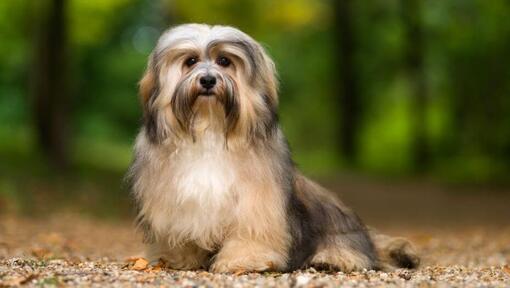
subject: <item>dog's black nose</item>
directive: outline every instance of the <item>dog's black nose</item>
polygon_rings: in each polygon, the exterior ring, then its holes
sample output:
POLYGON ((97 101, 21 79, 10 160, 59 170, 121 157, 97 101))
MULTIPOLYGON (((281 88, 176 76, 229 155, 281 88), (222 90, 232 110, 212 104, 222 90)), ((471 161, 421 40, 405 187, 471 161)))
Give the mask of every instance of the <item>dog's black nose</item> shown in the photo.
POLYGON ((210 75, 207 75, 200 78, 200 83, 202 87, 206 89, 210 89, 214 87, 216 83, 216 79, 215 77, 210 75))

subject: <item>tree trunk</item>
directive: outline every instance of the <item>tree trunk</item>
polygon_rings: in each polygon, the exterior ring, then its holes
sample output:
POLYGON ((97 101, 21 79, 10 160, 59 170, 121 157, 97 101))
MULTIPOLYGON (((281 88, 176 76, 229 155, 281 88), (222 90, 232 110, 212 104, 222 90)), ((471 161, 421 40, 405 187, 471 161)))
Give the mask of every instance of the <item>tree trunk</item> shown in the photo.
POLYGON ((410 82, 412 97, 411 101, 412 133, 412 155, 413 165, 416 172, 422 172, 428 168, 430 159, 427 132, 426 118, 427 106, 427 90, 426 77, 424 69, 424 48, 423 31, 421 13, 421 0, 402 0, 402 21, 405 31, 405 66, 410 82))
POLYGON ((50 162, 56 167, 63 168, 68 164, 68 143, 67 126, 69 122, 68 115, 68 105, 67 84, 66 77, 67 73, 66 44, 66 21, 65 16, 66 0, 44 0, 44 3, 37 3, 37 18, 35 30, 35 49, 33 57, 32 89, 33 103, 33 117, 37 140, 40 148, 50 162))
POLYGON ((353 0, 339 0, 334 2, 335 16, 335 42, 338 52, 337 63, 338 85, 333 88, 338 92, 337 99, 340 112, 339 140, 341 153, 348 164, 355 164, 357 156, 359 124, 360 118, 360 100, 357 79, 357 73, 355 61, 355 33, 353 24, 353 0))

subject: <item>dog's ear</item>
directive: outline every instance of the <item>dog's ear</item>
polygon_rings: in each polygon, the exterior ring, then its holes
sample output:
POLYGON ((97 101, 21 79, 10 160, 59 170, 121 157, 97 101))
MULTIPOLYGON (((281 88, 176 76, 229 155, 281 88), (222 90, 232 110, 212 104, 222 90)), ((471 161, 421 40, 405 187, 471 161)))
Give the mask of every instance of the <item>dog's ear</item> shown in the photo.
POLYGON ((253 40, 251 44, 254 52, 254 59, 256 63, 255 68, 255 73, 259 88, 262 91, 261 96, 264 101, 268 114, 267 112, 260 122, 264 124, 260 126, 263 132, 259 133, 267 137, 274 134, 278 127, 278 79, 275 64, 262 45, 253 40))
POLYGON ((273 61, 263 49, 263 55, 265 64, 267 71, 264 81, 268 90, 269 97, 273 99, 277 104, 278 100, 278 81, 277 74, 274 62, 273 61))
POLYGON ((145 109, 149 100, 153 94, 157 93, 157 76, 154 70, 153 63, 152 59, 150 59, 144 75, 139 83, 139 92, 141 103, 144 108, 145 109))
POLYGON ((143 109, 144 118, 144 123, 147 135, 152 142, 158 141, 160 134, 157 121, 157 111, 151 106, 155 98, 159 92, 159 87, 158 72, 156 72, 152 55, 151 55, 144 75, 139 83, 139 92, 141 104, 143 109))
POLYGON ((254 42, 255 49, 257 52, 258 64, 259 64, 257 68, 259 69, 258 74, 264 88, 265 95, 274 107, 276 108, 278 104, 278 88, 279 84, 275 65, 273 61, 266 51, 263 46, 256 42, 254 42))
POLYGON ((154 90, 155 84, 154 76, 153 72, 148 69, 139 83, 139 92, 142 105, 145 105, 147 101, 148 101, 154 90))

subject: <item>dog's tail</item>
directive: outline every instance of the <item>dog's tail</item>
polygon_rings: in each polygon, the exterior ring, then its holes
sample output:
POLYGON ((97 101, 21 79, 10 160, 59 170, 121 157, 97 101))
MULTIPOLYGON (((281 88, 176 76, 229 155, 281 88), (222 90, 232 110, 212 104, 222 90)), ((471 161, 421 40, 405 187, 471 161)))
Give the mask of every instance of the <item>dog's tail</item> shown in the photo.
POLYGON ((409 240, 401 237, 393 237, 379 233, 371 229, 370 234, 376 249, 378 256, 380 269, 385 270, 392 270, 396 268, 407 268, 412 269, 417 268, 420 264, 420 258, 415 248, 409 240))

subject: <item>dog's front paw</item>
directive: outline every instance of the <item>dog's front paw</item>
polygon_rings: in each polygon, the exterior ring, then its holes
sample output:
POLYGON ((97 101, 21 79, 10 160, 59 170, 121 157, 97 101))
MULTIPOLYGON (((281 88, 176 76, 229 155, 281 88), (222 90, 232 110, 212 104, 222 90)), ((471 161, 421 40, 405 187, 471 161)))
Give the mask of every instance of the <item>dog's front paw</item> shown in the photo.
POLYGON ((210 267, 210 271, 216 273, 234 273, 255 272, 259 272, 276 270, 273 261, 265 261, 262 259, 251 259, 243 258, 241 259, 224 259, 215 261, 210 267))
POLYGON ((163 267, 180 270, 194 270, 206 268, 208 263, 208 251, 204 250, 193 244, 188 243, 183 245, 170 248, 166 243, 154 243, 147 247, 146 256, 150 263, 157 263, 161 261, 165 266, 163 267))
POLYGON ((223 246, 223 247, 215 257, 210 269, 211 272, 224 273, 256 272, 271 271, 280 271, 285 269, 286 265, 286 257, 284 253, 281 253, 273 247, 255 242, 232 241, 223 246))

